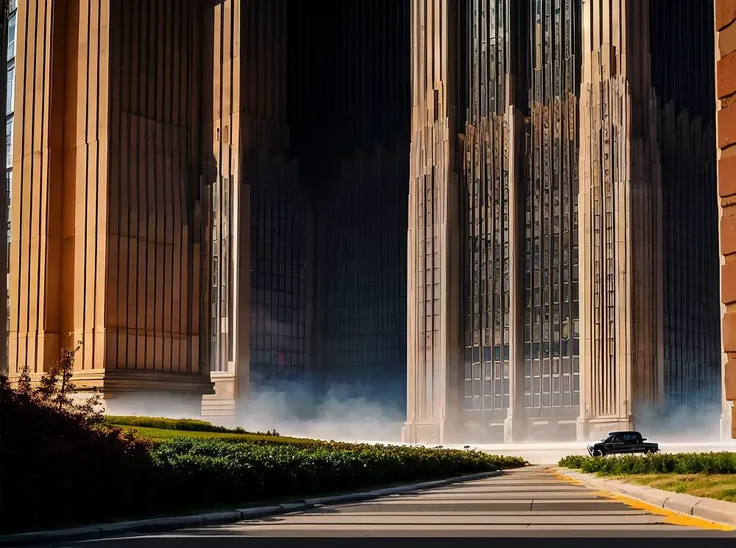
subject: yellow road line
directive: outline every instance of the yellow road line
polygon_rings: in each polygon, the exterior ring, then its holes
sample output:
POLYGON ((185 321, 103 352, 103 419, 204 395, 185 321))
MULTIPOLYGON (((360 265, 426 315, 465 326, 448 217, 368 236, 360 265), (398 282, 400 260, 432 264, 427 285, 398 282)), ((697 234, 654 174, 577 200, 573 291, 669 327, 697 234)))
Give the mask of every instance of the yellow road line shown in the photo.
MULTIPOLYGON (((606 491, 596 491, 596 495, 602 497, 616 500, 634 509, 646 511, 646 512, 664 517, 663 523, 687 527, 694 527, 711 530, 730 531, 736 530, 736 527, 711 521, 701 518, 687 515, 650 504, 634 498, 606 491)), ((559 479, 575 485, 584 485, 580 481, 548 469, 549 472, 559 479)))

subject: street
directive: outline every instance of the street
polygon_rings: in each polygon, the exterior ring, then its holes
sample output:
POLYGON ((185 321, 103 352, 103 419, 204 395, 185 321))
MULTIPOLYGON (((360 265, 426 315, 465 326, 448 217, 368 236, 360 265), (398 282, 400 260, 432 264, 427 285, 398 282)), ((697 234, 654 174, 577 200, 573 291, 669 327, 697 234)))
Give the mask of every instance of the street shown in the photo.
POLYGON ((736 538, 736 533, 730 528, 595 491, 578 483, 563 479, 544 467, 536 466, 508 472, 501 476, 419 492, 391 496, 371 501, 330 507, 303 513, 296 513, 231 524, 188 529, 158 534, 144 534, 56 545, 67 546, 134 547, 176 540, 176 545, 209 546, 225 546, 239 540, 262 538, 290 538, 296 541, 319 537, 355 538, 416 537, 567 537, 649 537, 658 538, 681 537, 707 537, 736 538))

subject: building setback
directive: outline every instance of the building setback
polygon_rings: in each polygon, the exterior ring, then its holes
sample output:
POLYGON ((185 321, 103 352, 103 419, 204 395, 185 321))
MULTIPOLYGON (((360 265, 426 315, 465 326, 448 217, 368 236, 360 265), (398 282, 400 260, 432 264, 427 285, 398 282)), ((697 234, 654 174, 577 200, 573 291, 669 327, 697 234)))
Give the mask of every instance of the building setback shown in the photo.
POLYGON ((404 439, 425 442, 586 437, 615 428, 629 428, 662 411, 723 409, 720 355, 712 0, 364 0, 19 0, 17 19, 9 287, 9 362, 12 376, 27 364, 37 377, 58 357, 60 348, 82 341, 75 380, 82 388, 103 390, 108 407, 156 412, 156 403, 181 405, 210 417, 232 418, 250 392, 294 382, 324 391, 339 383, 407 406, 404 439))

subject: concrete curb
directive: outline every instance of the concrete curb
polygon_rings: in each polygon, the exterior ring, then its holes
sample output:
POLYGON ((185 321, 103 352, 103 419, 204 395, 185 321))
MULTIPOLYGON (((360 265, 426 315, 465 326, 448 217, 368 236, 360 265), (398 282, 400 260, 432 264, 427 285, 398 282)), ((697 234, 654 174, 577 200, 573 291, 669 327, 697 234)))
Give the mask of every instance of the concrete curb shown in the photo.
POLYGON ((17 546, 32 543, 44 543, 56 541, 76 541, 93 539, 112 534, 151 532, 162 532, 187 527, 233 523, 239 521, 308 510, 322 506, 364 501, 392 495, 445 486, 462 482, 478 480, 501 475, 504 471, 494 471, 433 481, 347 494, 306 499, 272 506, 256 507, 183 516, 158 518, 109 523, 83 527, 8 535, 0 535, 0 546, 17 546))
POLYGON ((585 474, 564 468, 551 468, 559 473, 572 479, 580 481, 590 486, 630 497, 660 508, 718 523, 732 526, 736 526, 736 503, 729 502, 660 490, 654 488, 632 484, 619 480, 601 478, 591 474, 585 474))

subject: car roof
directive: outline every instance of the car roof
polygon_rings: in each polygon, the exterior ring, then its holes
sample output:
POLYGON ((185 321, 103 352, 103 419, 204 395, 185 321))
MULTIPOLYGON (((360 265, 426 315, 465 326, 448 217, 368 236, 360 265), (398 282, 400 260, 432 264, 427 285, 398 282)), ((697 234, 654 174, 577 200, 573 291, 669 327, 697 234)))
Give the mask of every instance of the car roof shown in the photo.
POLYGON ((641 435, 638 431, 612 431, 614 432, 609 432, 608 436, 625 434, 630 434, 641 435))

